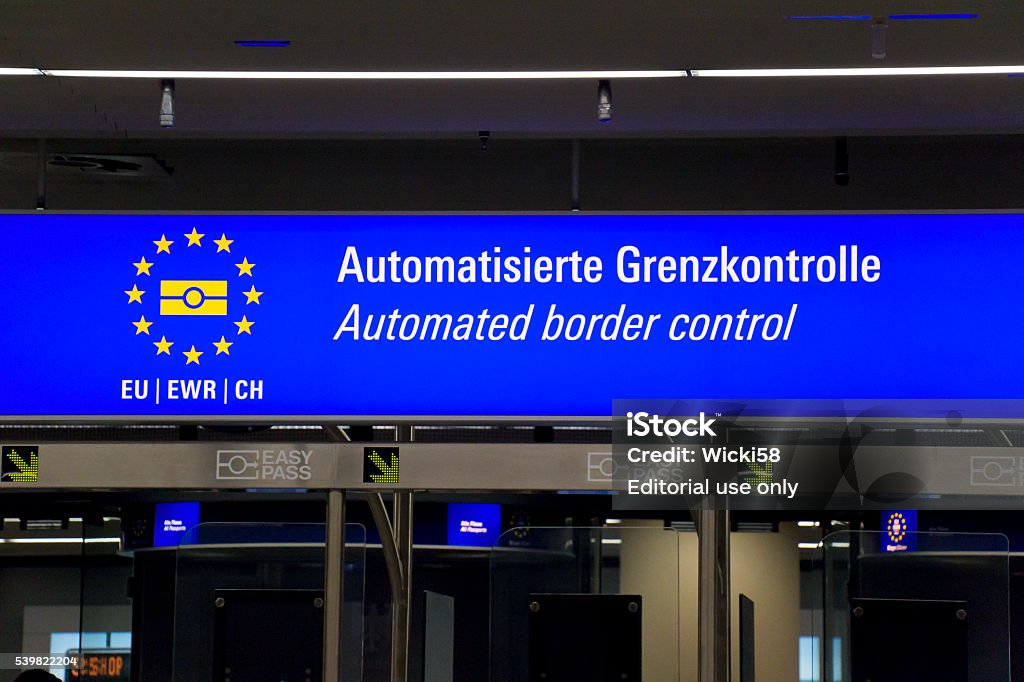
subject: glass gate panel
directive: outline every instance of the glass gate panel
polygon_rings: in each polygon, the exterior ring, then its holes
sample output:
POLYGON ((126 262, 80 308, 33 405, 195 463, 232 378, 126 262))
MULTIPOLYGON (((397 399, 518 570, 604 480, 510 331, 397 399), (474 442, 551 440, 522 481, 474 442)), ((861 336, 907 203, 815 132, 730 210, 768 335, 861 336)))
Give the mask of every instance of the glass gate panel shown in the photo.
POLYGON ((821 679, 827 682, 878 682, 939 679, 954 682, 977 682, 1010 679, 1009 575, 1009 547, 1006 535, 959 533, 899 533, 846 531, 830 534, 823 540, 825 597, 821 620, 825 644, 821 652, 821 679))
MULTIPOLYGON (((318 682, 322 677, 324 602, 325 525, 321 524, 213 524, 201 524, 189 531, 178 547, 175 593, 173 680, 318 682)), ((346 523, 345 564, 342 647, 343 657, 342 680, 361 680, 365 570, 365 527, 346 523)))

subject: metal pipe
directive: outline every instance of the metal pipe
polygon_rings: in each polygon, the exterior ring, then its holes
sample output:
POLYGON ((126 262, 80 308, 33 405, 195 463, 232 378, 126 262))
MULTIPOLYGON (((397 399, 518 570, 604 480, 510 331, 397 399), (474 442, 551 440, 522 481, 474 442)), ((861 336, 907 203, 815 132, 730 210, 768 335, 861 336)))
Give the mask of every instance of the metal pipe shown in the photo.
POLYGON ((344 594, 344 527, 345 519, 344 506, 345 502, 344 493, 339 490, 331 490, 328 494, 326 536, 324 619, 324 639, 323 678, 324 682, 340 682, 342 667, 342 618, 344 594))
POLYGON ((345 442, 351 442, 351 439, 345 431, 345 430, 336 425, 330 424, 324 424, 322 427, 329 441, 338 443, 345 442))
POLYGON ((708 501, 698 513, 697 523, 699 544, 698 589, 698 630, 699 682, 729 682, 731 661, 730 604, 730 554, 729 539, 730 523, 728 510, 712 509, 708 501))
POLYGON ((368 496, 367 499, 374 522, 380 536, 381 540, 385 563, 391 589, 392 595, 399 596, 402 592, 404 584, 404 573, 397 549, 394 533, 384 505, 383 498, 380 493, 375 493, 368 496))
POLYGON ((391 682, 407 682, 409 649, 410 604, 412 569, 412 492, 395 492, 393 501, 395 538, 400 562, 404 568, 402 589, 399 595, 394 595, 392 618, 391 682))

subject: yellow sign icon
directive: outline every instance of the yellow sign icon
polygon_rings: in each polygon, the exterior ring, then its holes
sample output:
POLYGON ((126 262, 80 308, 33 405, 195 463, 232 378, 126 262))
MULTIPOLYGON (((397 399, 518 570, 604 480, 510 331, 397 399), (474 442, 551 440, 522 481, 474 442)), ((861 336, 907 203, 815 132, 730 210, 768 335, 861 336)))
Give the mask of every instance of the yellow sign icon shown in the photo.
POLYGON ((160 316, 182 316, 189 315, 212 316, 227 316, 227 280, 162 280, 160 284, 160 316))

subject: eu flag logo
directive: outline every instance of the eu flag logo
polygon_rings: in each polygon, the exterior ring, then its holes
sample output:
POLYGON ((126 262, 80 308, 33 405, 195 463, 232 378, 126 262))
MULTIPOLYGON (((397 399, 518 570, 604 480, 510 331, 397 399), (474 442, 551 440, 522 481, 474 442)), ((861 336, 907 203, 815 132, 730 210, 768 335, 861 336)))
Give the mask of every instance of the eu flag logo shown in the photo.
POLYGON ((231 356, 233 347, 243 334, 251 338, 256 320, 248 317, 258 315, 263 294, 253 282, 256 263, 243 256, 240 263, 232 253, 233 240, 222 233, 220 238, 202 242, 206 235, 193 226, 191 232, 183 234, 186 241, 173 248, 175 242, 164 234, 152 242, 156 249, 153 262, 144 255, 134 263, 135 279, 130 289, 123 289, 131 315, 139 314, 138 321, 131 320, 135 337, 144 337, 155 349, 155 356, 184 357, 186 365, 199 365, 222 355, 231 356), (154 268, 164 276, 155 287, 146 285, 154 277, 154 268), (233 299, 230 312, 234 318, 242 310, 241 320, 229 318, 229 299, 233 299))

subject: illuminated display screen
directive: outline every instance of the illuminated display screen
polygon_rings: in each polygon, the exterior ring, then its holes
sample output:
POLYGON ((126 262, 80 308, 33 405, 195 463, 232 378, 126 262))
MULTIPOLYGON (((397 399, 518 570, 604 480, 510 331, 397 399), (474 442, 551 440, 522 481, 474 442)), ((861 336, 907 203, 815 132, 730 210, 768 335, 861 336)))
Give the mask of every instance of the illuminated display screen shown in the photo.
POLYGON ((88 680, 92 682, 113 682, 126 681, 130 679, 130 654, 126 652, 85 652, 80 655, 80 666, 69 670, 70 679, 77 679, 88 680))
POLYGON ((913 551, 917 549, 917 538, 916 534, 918 529, 916 510, 891 510, 882 512, 881 525, 881 551, 886 552, 900 552, 913 551))
POLYGON ((466 546, 489 547, 493 546, 499 537, 501 530, 501 506, 497 504, 473 504, 451 503, 448 507, 447 530, 447 541, 450 546, 466 546))
MULTIPOLYGON (((4 359, 0 418, 242 416, 268 420, 291 416, 607 416, 612 399, 649 394, 657 386, 684 387, 688 396, 868 401, 918 399, 1018 401, 1010 414, 956 404, 963 417, 1018 417, 1024 393, 1024 363, 1006 362, 1019 354, 1024 321, 1005 312, 1019 306, 1020 263, 1024 253, 1024 214, 564 215, 75 215, 49 213, 0 216, 5 261, 27 265, 5 282, 0 302, 0 354, 4 359)), ((7 457, 6 479, 33 476, 31 459, 7 457)), ((387 457, 372 475, 391 480, 394 467, 387 457)))
POLYGON ((177 502, 175 503, 160 503, 156 505, 155 513, 153 543, 153 547, 177 546, 188 530, 199 524, 200 507, 198 502, 177 502))
POLYGON ((37 482, 39 471, 39 446, 2 446, 0 450, 0 481, 23 482, 37 482))
POLYGON ((363 478, 363 483, 399 484, 400 479, 400 453, 398 447, 364 447, 363 478))

